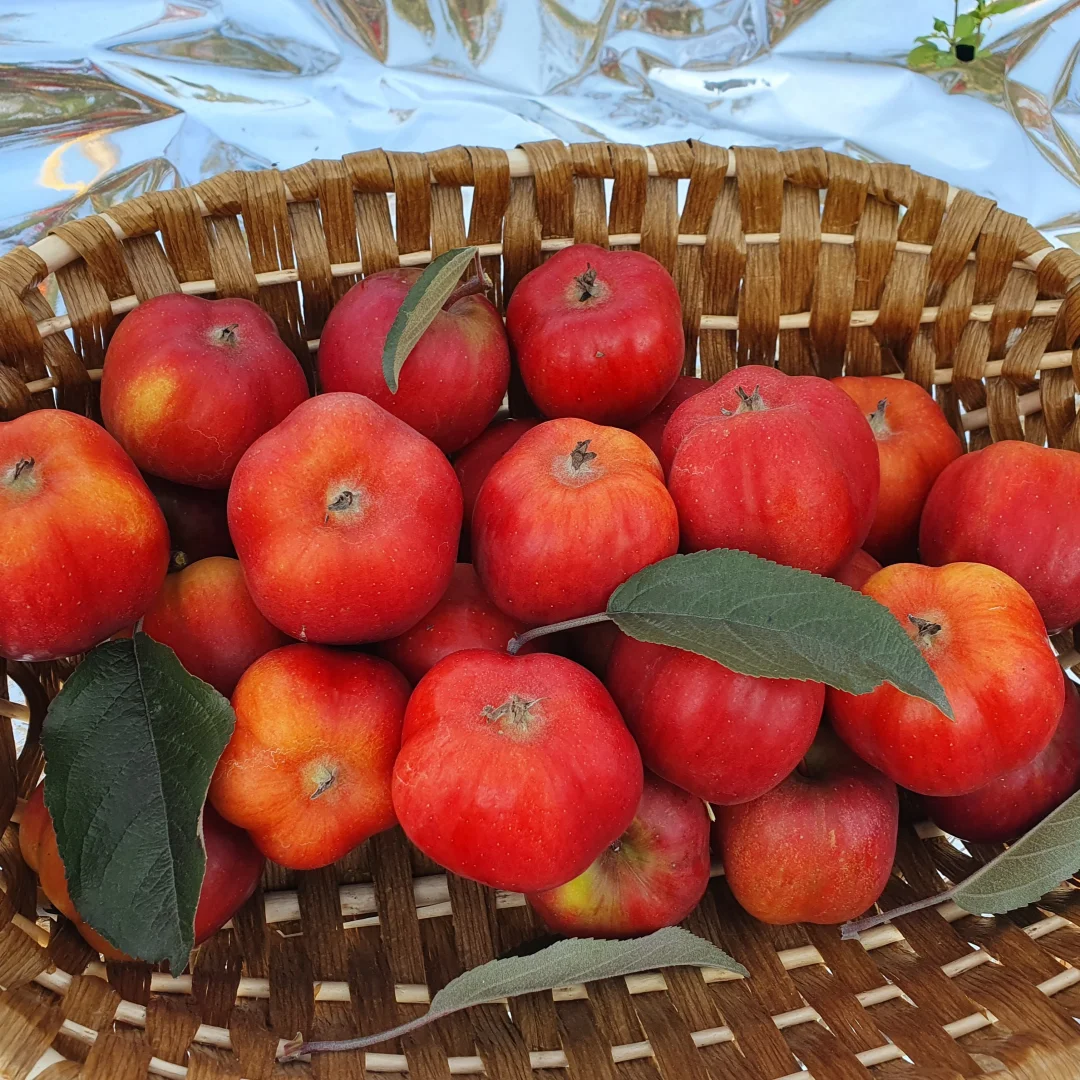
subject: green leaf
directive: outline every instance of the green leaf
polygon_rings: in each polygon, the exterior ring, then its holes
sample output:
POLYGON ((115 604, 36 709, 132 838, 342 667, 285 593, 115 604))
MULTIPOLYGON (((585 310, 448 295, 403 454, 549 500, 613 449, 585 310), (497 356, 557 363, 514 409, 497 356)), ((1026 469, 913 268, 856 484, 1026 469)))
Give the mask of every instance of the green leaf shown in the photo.
POLYGON ((174 974, 183 970, 193 945, 195 913, 205 868, 200 819, 212 772, 234 728, 234 715, 228 701, 212 687, 186 672, 171 649, 138 632, 130 639, 107 641, 90 652, 51 703, 41 735, 47 763, 46 803, 55 826, 72 902, 82 918, 119 950, 149 962, 167 959, 174 974))
POLYGON ((985 36, 983 33, 979 32, 966 37, 957 42, 958 45, 971 45, 977 48, 982 42, 985 36))
POLYGON ((349 1040, 295 1043, 287 1046, 284 1057, 317 1052, 356 1050, 395 1038, 451 1013, 483 1003, 569 985, 606 979, 643 971, 676 966, 714 967, 746 977, 747 970, 710 942, 679 927, 668 927, 641 938, 624 940, 566 939, 529 955, 490 961, 455 978, 433 996, 427 1014, 388 1031, 349 1040))
POLYGON ((1006 13, 1023 5, 1027 0, 996 0, 984 8, 985 15, 990 16, 1006 13))
POLYGON ((933 44, 928 43, 917 46, 908 54, 907 61, 908 65, 912 67, 919 67, 934 63, 937 56, 941 54, 939 49, 933 44))
POLYGON ((476 248, 470 247, 450 250, 433 260, 410 289, 396 316, 386 339, 383 352, 383 373, 385 381, 391 393, 397 393, 399 373, 408 356, 455 288, 462 273, 475 256, 476 248))
POLYGON ((948 25, 945 20, 938 18, 934 18, 934 29, 939 32, 948 33, 949 29, 948 25))
POLYGON ((935 59, 935 63, 938 68, 946 68, 956 66, 959 62, 955 55, 952 51, 943 51, 938 53, 935 59))
POLYGON ((611 594, 606 612, 623 631, 641 640, 673 646, 707 656, 738 672, 757 677, 790 678, 823 682, 854 694, 867 693, 886 680, 904 692, 930 701, 949 717, 953 715, 943 689, 918 648, 888 609, 866 596, 828 578, 777 564, 742 551, 720 549, 670 557, 640 571, 611 594))
POLYGON ((1034 903, 1055 887, 1080 870, 1080 792, 1071 797, 1004 852, 964 881, 953 891, 952 898, 960 907, 974 914, 1000 914, 1034 903))
POLYGON ((973 14, 962 14, 957 17, 953 30, 953 36, 957 39, 961 39, 973 33, 978 29, 979 21, 973 14))

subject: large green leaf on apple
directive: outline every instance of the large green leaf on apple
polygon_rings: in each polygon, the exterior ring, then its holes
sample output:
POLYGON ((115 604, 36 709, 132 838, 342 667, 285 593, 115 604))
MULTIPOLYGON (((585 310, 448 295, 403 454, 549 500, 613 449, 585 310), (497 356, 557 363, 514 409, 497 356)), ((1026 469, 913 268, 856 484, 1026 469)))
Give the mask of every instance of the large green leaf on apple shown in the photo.
POLYGON ((48 771, 44 798, 54 823, 72 901, 80 916, 117 949, 149 962, 168 960, 174 973, 183 970, 194 942, 194 919, 205 868, 205 853, 200 833, 201 814, 212 772, 232 732, 235 718, 227 698, 185 670, 171 649, 138 632, 132 638, 104 642, 88 654, 51 704, 41 733, 48 771))
POLYGON ((871 598, 833 580, 766 560, 740 550, 718 549, 667 558, 638 572, 611 595, 606 614, 626 633, 640 640, 672 646, 704 655, 739 673, 759 677, 819 681, 854 694, 864 694, 887 681, 905 693, 928 700, 952 719, 952 712, 943 688, 917 646, 888 609, 871 598))
POLYGON ((286 1047, 285 1058, 316 1052, 357 1050, 396 1038, 451 1013, 483 1003, 551 989, 667 967, 684 966, 712 967, 746 977, 746 969, 709 941, 679 927, 667 927, 644 937, 623 940, 567 939, 528 955, 495 960, 470 970, 452 980, 433 996, 427 1014, 388 1031, 347 1040, 305 1042, 301 1040, 286 1047))
POLYGON ((382 361, 384 379, 390 392, 396 394, 400 372, 408 356, 432 322, 457 285, 465 268, 473 261, 477 248, 469 247, 449 250, 432 261, 409 290, 392 324, 384 345, 382 361))

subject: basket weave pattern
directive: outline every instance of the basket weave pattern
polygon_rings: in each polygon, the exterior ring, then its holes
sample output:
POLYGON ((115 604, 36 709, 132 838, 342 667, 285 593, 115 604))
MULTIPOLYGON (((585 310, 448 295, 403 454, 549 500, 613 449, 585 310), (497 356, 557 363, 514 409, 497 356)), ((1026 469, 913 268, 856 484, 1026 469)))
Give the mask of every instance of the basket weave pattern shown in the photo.
MULTIPOLYGON (((687 369, 713 379, 739 364, 776 363, 789 374, 895 374, 934 389, 946 416, 973 449, 1006 437, 1080 450, 1074 394, 1080 377, 1080 259, 985 199, 895 165, 869 164, 819 150, 724 149, 690 141, 650 147, 544 142, 513 151, 457 147, 425 155, 371 151, 278 172, 227 173, 190 188, 151 193, 91 218, 59 225, 42 243, 0 257, 0 419, 54 404, 93 416, 105 346, 122 313, 163 292, 242 297, 261 303, 308 372, 327 312, 360 275, 399 265, 423 265, 452 246, 479 244, 500 303, 546 254, 576 240, 645 250, 672 271, 683 301, 687 369), (66 313, 57 316, 48 300, 54 279, 66 313), (473 189, 467 226, 462 188, 473 189)), ((1067 1080, 1080 1074, 1080 922, 1078 892, 1067 884, 1035 907, 994 919, 974 918, 948 902, 842 943, 834 927, 765 927, 740 911, 719 875, 686 926, 720 944, 751 971, 750 980, 679 968, 528 996, 450 1016, 376 1052, 335 1055, 284 1067, 273 1064, 280 1038, 337 1038, 386 1029, 421 1014, 430 995, 460 972, 536 939, 543 931, 523 900, 444 873, 408 845, 398 829, 376 837, 330 868, 298 874, 270 865, 259 890, 232 923, 198 951, 191 975, 175 979, 141 964, 102 966, 68 923, 36 923, 36 881, 21 861, 13 817, 41 774, 38 734, 47 704, 71 664, 6 665, 29 705, 0 701, 0 714, 29 721, 30 735, 18 759, 9 723, 0 724, 0 1076, 21 1080, 43 1062, 45 1080, 305 1076, 333 1080, 396 1072, 420 1080, 484 1073, 489 1077, 778 1080, 807 1068, 819 1080, 1000 1076, 1067 1080)), ((933 830, 902 827, 888 907, 940 891, 997 853, 985 847, 962 854, 933 830)), ((1056 642, 1066 664, 1080 662, 1069 635, 1056 642)))

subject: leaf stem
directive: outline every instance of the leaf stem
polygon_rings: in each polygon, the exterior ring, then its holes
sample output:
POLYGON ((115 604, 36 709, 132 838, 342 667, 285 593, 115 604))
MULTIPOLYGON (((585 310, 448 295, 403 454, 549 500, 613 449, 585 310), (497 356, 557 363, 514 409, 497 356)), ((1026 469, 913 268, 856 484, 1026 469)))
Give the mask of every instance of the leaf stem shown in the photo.
POLYGON ((456 286, 443 305, 443 310, 448 310, 459 300, 472 295, 484 294, 487 289, 487 282, 485 277, 479 276, 474 276, 456 286))
POLYGON ((304 1041, 298 1043, 294 1041, 286 1045, 278 1059, 279 1063, 292 1061, 303 1055, 315 1053, 352 1051, 369 1047, 403 1036, 429 1023, 445 1014, 439 1013, 432 1014, 430 1010, 422 1016, 393 1028, 373 1035, 341 1040, 304 1041))
POLYGON ((511 639, 507 646, 507 651, 512 655, 517 655, 522 646, 535 639, 546 635, 611 620, 611 616, 605 612, 593 615, 586 616, 532 629, 518 635, 511 639))
POLYGON ((844 923, 840 928, 842 940, 857 939, 863 931, 885 924, 895 918, 938 905, 948 900, 955 894, 957 887, 953 887, 941 893, 877 914, 844 923))

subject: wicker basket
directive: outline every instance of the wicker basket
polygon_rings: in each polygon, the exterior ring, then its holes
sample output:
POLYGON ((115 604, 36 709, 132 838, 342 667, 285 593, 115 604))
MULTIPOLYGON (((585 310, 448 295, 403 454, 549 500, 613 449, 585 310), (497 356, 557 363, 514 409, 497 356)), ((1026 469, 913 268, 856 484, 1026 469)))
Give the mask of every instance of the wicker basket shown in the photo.
MULTIPOLYGON (((361 273, 426 262, 463 242, 479 244, 502 301, 545 254, 577 240, 645 250, 672 270, 683 300, 687 369, 713 379, 737 364, 778 362, 787 373, 897 374, 934 389, 945 414, 973 448, 1004 437, 1080 449, 1074 398, 1080 366, 1080 259, 985 199, 891 164, 868 164, 819 150, 724 149, 689 141, 651 147, 544 142, 513 151, 457 147, 430 154, 366 152, 288 170, 224 174, 191 188, 148 194, 95 217, 60 225, 43 241, 0 258, 0 415, 58 406, 94 415, 104 348, 119 318, 143 300, 170 291, 247 297, 262 304, 307 369, 328 310, 361 273), (55 315, 48 300, 53 273, 67 314, 55 315), (473 201, 466 229, 462 189, 470 187, 473 201)), ((378 836, 332 867, 301 874, 270 865, 257 895, 196 956, 192 974, 174 978, 140 964, 101 966, 69 924, 36 922, 36 884, 20 857, 13 825, 0 841, 0 1076, 21 1079, 39 1067, 45 1080, 302 1076, 353 1078, 386 1071, 424 1080, 485 1072, 488 1077, 775 1080, 808 1069, 818 1079, 981 1076, 1080 1077, 1080 967, 1080 893, 1065 885, 1037 907, 994 919, 973 918, 947 902, 842 943, 835 928, 761 926, 739 910, 719 876, 687 926, 719 943, 751 970, 749 981, 685 968, 536 994, 454 1015, 376 1053, 323 1056, 310 1064, 274 1065, 278 1041, 298 1033, 323 1039, 382 1030, 420 1014, 430 994, 465 969, 528 943, 542 932, 523 899, 445 875, 393 832, 378 836)), ((0 713, 29 722, 30 737, 17 761, 9 723, 0 722, 0 820, 8 824, 41 773, 37 738, 47 701, 71 666, 10 664, 7 673, 23 690, 29 707, 0 701, 0 713)), ((939 891, 995 853, 978 847, 965 856, 932 829, 902 827, 895 874, 883 901, 891 906, 939 891)), ((1079 661, 1070 638, 1057 641, 1065 665, 1079 661)))

